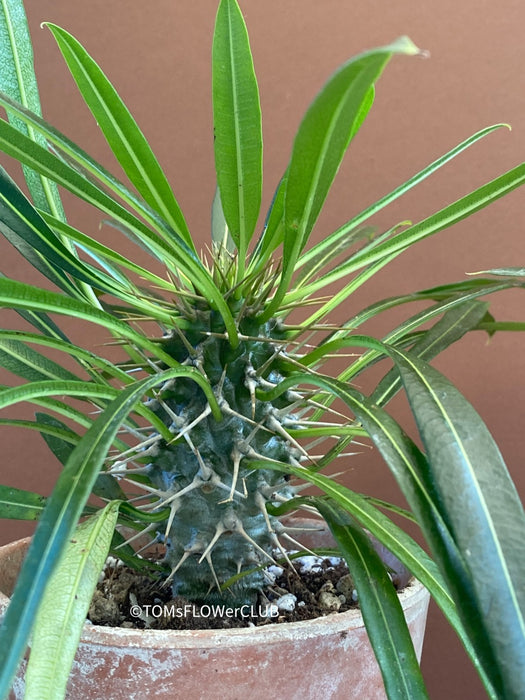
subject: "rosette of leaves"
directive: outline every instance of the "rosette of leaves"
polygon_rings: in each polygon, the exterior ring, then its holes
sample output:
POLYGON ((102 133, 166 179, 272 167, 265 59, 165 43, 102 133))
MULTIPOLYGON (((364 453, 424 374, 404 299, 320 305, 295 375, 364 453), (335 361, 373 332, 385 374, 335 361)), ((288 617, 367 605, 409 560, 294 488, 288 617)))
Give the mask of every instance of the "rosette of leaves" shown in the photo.
POLYGON ((0 304, 24 317, 29 330, 0 330, 0 362, 19 380, 0 391, 1 409, 23 401, 39 406, 35 421, 2 420, 39 431, 65 466, 50 498, 3 486, 0 502, 2 516, 40 520, 2 629, 3 690, 8 687, 37 613, 27 688, 65 687, 69 666, 95 582, 110 547, 134 566, 146 566, 114 527, 119 523, 165 543, 164 573, 175 592, 193 600, 253 601, 264 582, 264 567, 300 540, 279 518, 298 507, 324 516, 353 574, 368 631, 380 663, 389 697, 424 697, 425 690, 403 615, 385 569, 365 533, 371 533, 428 587, 461 638, 493 697, 515 697, 524 677, 515 671, 523 651, 523 596, 524 536, 523 508, 493 440, 472 406, 427 362, 472 329, 499 330, 483 297, 498 290, 523 286, 523 271, 513 268, 376 302, 336 326, 330 319, 367 280, 413 244, 456 223, 524 183, 523 163, 419 222, 396 224, 379 234, 371 226, 374 215, 501 124, 476 133, 319 242, 308 242, 342 159, 372 105, 376 83, 392 56, 420 53, 407 37, 354 57, 333 74, 307 110, 294 141, 291 156, 261 229, 262 143, 259 97, 246 28, 237 1, 220 1, 213 44, 213 113, 217 190, 212 208, 211 251, 200 255, 173 192, 142 132, 99 66, 74 37, 56 25, 48 24, 78 87, 130 184, 124 184, 41 117, 24 12, 20 2, 3 3, 4 68, 0 101, 9 118, 0 122, 0 149, 23 164, 30 196, 26 196, 4 170, 0 175, 0 230, 47 281, 46 289, 1 277, 0 304), (354 493, 333 476, 338 460, 362 437, 371 438, 395 476, 410 508, 402 513, 419 524, 433 557, 428 555, 387 515, 400 509, 354 493), (68 224, 60 201, 57 185, 98 209, 104 221, 136 244, 142 261, 149 255, 162 276, 68 224), (121 353, 119 361, 74 343, 59 322, 65 315, 102 328, 121 353), (407 394, 425 448, 420 450, 383 407, 402 388, 407 394), (362 324, 391 308, 423 301, 381 340, 360 333, 362 324), (352 388, 352 382, 385 355, 395 364, 368 397, 352 388), (61 669, 50 668, 46 604, 62 630, 52 659, 61 659, 61 669), (330 358, 360 348, 342 372, 331 374, 330 358), (301 484, 315 484, 324 495, 300 496, 301 484), (108 504, 98 511, 89 499, 94 494, 108 504), (76 368, 47 356, 67 355, 76 368))

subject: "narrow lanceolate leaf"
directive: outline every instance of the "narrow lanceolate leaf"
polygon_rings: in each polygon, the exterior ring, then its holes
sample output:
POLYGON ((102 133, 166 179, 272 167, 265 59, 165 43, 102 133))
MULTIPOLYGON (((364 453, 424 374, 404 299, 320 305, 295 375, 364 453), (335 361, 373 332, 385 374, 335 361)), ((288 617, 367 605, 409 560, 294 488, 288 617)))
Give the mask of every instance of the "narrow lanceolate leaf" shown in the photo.
POLYGON ((117 379, 124 384, 132 383, 134 380, 124 371, 105 358, 96 355, 88 350, 78 347, 69 342, 62 339, 21 331, 0 330, 0 347, 5 343, 11 341, 26 344, 34 344, 60 351, 76 359, 84 367, 93 370, 95 367, 103 375, 117 379))
MULTIPOLYGON (((428 362, 448 347, 457 341, 469 331, 476 327, 484 316, 489 304, 476 301, 462 303, 451 309, 415 343, 411 349, 411 354, 421 358, 428 362)), ((401 386, 401 380, 396 370, 392 370, 380 381, 371 397, 372 401, 380 406, 388 402, 401 386)))
POLYGON ((504 127, 509 128, 507 124, 497 124, 480 130, 411 177, 392 191, 368 207, 333 233, 302 254, 300 261, 302 265, 321 252, 326 246, 330 246, 369 219, 390 204, 402 196, 481 139, 494 132, 504 127))
POLYGON ((525 687, 525 539, 525 514, 521 502, 498 449, 488 430, 474 409, 449 381, 434 369, 410 357, 396 352, 395 355, 409 401, 430 460, 443 514, 470 572, 479 610, 483 616, 487 634, 499 667, 486 670, 503 697, 518 698, 525 687))
MULTIPOLYGON (((62 465, 66 464, 80 438, 76 434, 69 430, 67 426, 53 416, 42 413, 36 413, 40 433, 53 455, 62 465)), ((117 480, 109 474, 105 473, 100 473, 93 488, 93 494, 107 501, 120 500, 125 500, 126 497, 117 480)))
POLYGON ((396 592, 390 580, 384 564, 373 547, 367 535, 357 524, 353 518, 340 507, 329 500, 317 499, 316 507, 327 522, 337 543, 351 570, 359 598, 359 603, 369 638, 381 670, 385 687, 389 700, 405 700, 409 698, 424 698, 428 697, 406 621, 396 592))
POLYGON ((175 275, 181 274, 192 282, 224 319, 231 345, 235 347, 239 343, 237 329, 228 305, 200 259, 177 234, 173 234, 171 242, 167 242, 144 224, 112 197, 95 185, 53 154, 33 142, 4 121, 0 119, 0 150, 26 164, 62 185, 81 199, 96 207, 117 221, 119 227, 130 231, 133 238, 152 248, 158 256, 175 275))
MULTIPOLYGON (((487 688, 501 689, 501 675, 496 664, 494 644, 487 633, 487 607, 481 607, 476 595, 474 580, 475 576, 469 568, 465 559, 465 549, 461 548, 446 518, 440 509, 441 497, 436 484, 436 475, 440 465, 431 457, 427 459, 393 419, 382 409, 345 384, 331 378, 313 374, 286 378, 274 391, 265 393, 265 398, 271 399, 298 383, 315 385, 325 388, 345 401, 365 428, 379 450, 399 485, 424 534, 436 561, 440 566, 450 592, 461 613, 461 621, 469 637, 471 646, 474 650, 473 658, 487 688)), ((371 347, 389 354, 395 359, 405 356, 397 350, 373 339, 361 336, 353 336, 355 347, 371 347)), ((474 528, 477 520, 470 517, 470 505, 465 500, 461 517, 474 528)), ((462 468, 461 459, 450 453, 447 457, 459 472, 462 468)), ((304 478, 313 482, 321 476, 304 469, 304 478)), ((478 425, 472 425, 472 435, 475 440, 478 425)), ((514 615, 513 606, 507 608, 507 615, 514 615)), ((334 490, 329 490, 323 485, 323 489, 334 497, 334 490)), ((498 472, 499 464, 493 463, 493 469, 498 472)), ((449 487, 456 490, 457 484, 453 483, 449 487)), ((521 536, 525 541, 525 531, 521 536)))
POLYGON ((416 242, 447 228, 464 219, 478 211, 517 188, 525 184, 525 162, 521 164, 477 189, 424 220, 412 226, 374 248, 357 253, 354 257, 351 265, 344 268, 347 274, 389 255, 401 252, 416 242))
POLYGON ((55 362, 19 341, 5 339, 0 332, 0 366, 9 371, 25 379, 32 381, 51 379, 78 380, 79 377, 55 362))
MULTIPOLYGON (((487 689, 491 686, 482 667, 475 649, 471 642, 459 617, 456 606, 443 577, 436 564, 420 546, 403 530, 373 505, 370 499, 353 492, 323 474, 308 473, 304 475, 304 469, 293 468, 292 473, 297 477, 316 485, 338 505, 357 519, 363 528, 372 535, 390 552, 399 560, 403 566, 425 586, 462 642, 472 662, 482 677, 487 689)), ((310 497, 309 502, 315 507, 320 497, 310 497)))
POLYGON ((222 0, 217 13, 212 56, 213 84, 213 103, 215 160, 218 184, 225 218, 232 237, 239 251, 238 264, 242 275, 247 248, 256 227, 262 197, 262 133, 259 95, 246 27, 239 6, 235 0, 222 0))
POLYGON ((38 520, 43 512, 45 502, 45 498, 39 494, 7 486, 0 485, 0 518, 23 520, 38 520))
POLYGON ((267 317, 274 312, 288 288, 298 256, 305 245, 321 210, 344 155, 349 145, 371 104, 372 89, 392 55, 396 53, 413 55, 420 52, 407 37, 402 37, 390 45, 369 51, 352 59, 336 72, 320 92, 306 113, 295 139, 289 166, 284 206, 285 230, 283 256, 283 274, 278 292, 263 317, 267 317))
POLYGON ((26 685, 26 697, 48 700, 65 697, 67 681, 94 590, 108 553, 118 515, 119 501, 109 503, 104 509, 78 526, 67 546, 64 553, 46 586, 39 612, 35 621, 31 645, 31 651, 25 677, 26 685))
POLYGON ((148 204, 160 214, 174 229, 193 251, 193 243, 182 213, 165 176, 146 139, 116 91, 97 64, 74 37, 56 25, 48 23, 46 26, 50 29, 60 49, 84 100, 94 116, 115 156, 131 181, 148 204))
MULTIPOLYGON (((13 99, 37 114, 41 113, 39 94, 34 69, 32 45, 22 0, 0 0, 0 90, 6 93, 13 99)), ((63 209, 56 185, 24 165, 24 173, 30 194, 36 206, 51 213, 60 218, 64 218, 63 209)), ((45 139, 17 117, 11 116, 10 120, 16 128, 33 140, 45 146, 45 139)))
MULTIPOLYGON (((17 667, 26 647, 46 583, 61 557, 68 540, 72 535, 110 447, 122 423, 135 408, 145 393, 163 381, 182 375, 193 379, 207 392, 207 386, 201 375, 190 370, 175 368, 137 382, 121 391, 119 395, 104 411, 85 434, 73 452, 58 479, 54 490, 49 498, 30 546, 0 632, 0 697, 6 696, 17 667)), ((208 399, 219 420, 221 413, 210 389, 208 399)))
POLYGON ((64 273, 70 274, 77 279, 110 292, 113 288, 112 281, 96 269, 83 263, 65 247, 61 240, 51 230, 29 201, 3 169, 0 167, 0 231, 38 270, 71 296, 82 296, 64 273))
POLYGON ((0 278, 0 307, 40 311, 75 316, 99 325, 118 336, 128 339, 138 347, 149 350, 156 357, 173 366, 176 362, 155 343, 149 340, 133 329, 126 323, 99 309, 94 308, 89 304, 81 300, 69 298, 57 293, 41 289, 13 280, 5 278, 0 278))
POLYGON ((51 436, 64 442, 74 445, 78 443, 80 437, 70 430, 63 429, 43 422, 18 419, 0 419, 0 426, 5 426, 15 428, 22 428, 36 431, 42 435, 51 436))

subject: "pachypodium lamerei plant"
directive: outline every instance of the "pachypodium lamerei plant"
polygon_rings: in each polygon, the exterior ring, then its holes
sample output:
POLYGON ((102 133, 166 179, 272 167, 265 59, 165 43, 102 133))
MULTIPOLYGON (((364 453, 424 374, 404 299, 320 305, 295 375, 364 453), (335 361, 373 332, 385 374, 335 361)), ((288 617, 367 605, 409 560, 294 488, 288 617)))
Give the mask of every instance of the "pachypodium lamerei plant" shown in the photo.
MULTIPOLYGON (((331 77, 306 112, 261 232, 258 228, 262 195, 262 142, 259 97, 246 28, 236 0, 220 0, 213 44, 213 107, 217 190, 212 209, 211 253, 199 256, 180 208, 146 140, 106 76, 75 38, 56 25, 48 24, 81 93, 133 188, 127 187, 41 117, 22 3, 3 4, 4 58, 0 102, 10 121, 0 121, 0 149, 23 163, 32 203, 3 170, 0 175, 0 231, 58 291, 51 291, 1 277, 0 306, 16 310, 32 327, 31 331, 0 330, 0 362, 25 382, 0 390, 0 408, 28 400, 42 408, 33 423, 65 465, 53 493, 45 502, 35 493, 2 487, 0 515, 41 519, 3 627, 12 642, 2 648, 3 688, 8 687, 51 572, 76 566, 90 582, 86 590, 70 589, 81 610, 77 633, 110 544, 129 562, 134 551, 113 528, 119 522, 166 543, 166 575, 176 594, 195 600, 253 601, 264 583, 264 565, 285 553, 293 538, 279 516, 300 507, 318 511, 328 522, 353 572, 373 646, 389 650, 379 656, 387 690, 393 698, 400 681, 418 698, 424 691, 404 620, 386 572, 364 533, 370 530, 428 587, 462 638, 489 691, 511 696, 522 682, 507 660, 518 657, 524 610, 518 591, 525 557, 517 556, 525 538, 508 538, 509 517, 515 532, 525 530, 523 509, 500 456, 480 418, 452 385, 426 362, 472 329, 499 330, 480 297, 510 287, 523 287, 523 270, 511 268, 375 303, 335 326, 330 317, 357 289, 406 248, 472 214, 525 182, 524 163, 416 224, 401 223, 378 235, 369 224, 372 216, 502 124, 489 127, 472 136, 314 246, 306 246, 342 159, 372 105, 376 81, 393 55, 421 53, 407 37, 352 58, 331 77), (384 514, 385 504, 357 495, 325 473, 330 466, 363 436, 370 436, 393 472, 436 562, 384 514), (107 225, 119 230, 166 268, 162 277, 67 224, 56 185, 100 209, 107 225), (119 363, 73 343, 54 316, 74 316, 103 328, 123 352, 119 363), (428 303, 380 340, 359 334, 360 326, 384 311, 415 301, 428 303), (406 391, 426 450, 422 452, 382 408, 401 387, 406 391), (367 398, 349 384, 386 354, 395 364, 367 398), (352 347, 364 350, 336 377, 327 370, 331 356, 352 347), (74 545, 55 567, 78 521, 95 510, 87 501, 93 493, 109 504, 79 525, 74 545), (48 348, 76 361, 77 372, 46 356, 48 348), (298 495, 298 483, 315 484, 326 494, 318 497, 298 495), (81 412, 69 399, 80 399, 101 415, 81 412), (487 613, 485 603, 497 588, 501 603, 487 613), (335 398, 347 404, 349 417, 334 408, 335 398), (87 577, 89 557, 96 557, 95 576, 87 577), (384 622, 396 627, 396 650, 384 622), (297 308, 309 309, 298 322, 292 314, 297 308), (96 532, 97 552, 85 545, 96 532)), ((37 619, 30 659, 39 657, 39 631, 46 621, 37 619)), ((60 653, 73 658, 75 639, 69 634, 60 653)))

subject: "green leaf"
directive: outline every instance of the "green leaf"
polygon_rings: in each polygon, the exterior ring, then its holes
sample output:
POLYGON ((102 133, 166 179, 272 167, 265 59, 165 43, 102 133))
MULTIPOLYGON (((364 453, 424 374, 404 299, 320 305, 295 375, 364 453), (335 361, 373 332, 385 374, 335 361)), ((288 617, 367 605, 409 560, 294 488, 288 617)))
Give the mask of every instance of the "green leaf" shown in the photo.
POLYGON ((168 242, 150 229, 108 194, 54 155, 33 142, 1 119, 0 122, 0 149, 21 162, 29 165, 65 187, 75 195, 114 218, 125 229, 129 229, 133 236, 151 249, 176 276, 182 274, 184 278, 191 281, 221 315, 226 326, 231 346, 235 348, 238 344, 238 332, 229 307, 202 262, 180 237, 174 234, 168 242))
MULTIPOLYGON (((295 476, 311 483, 319 488, 348 512, 410 571, 428 590, 458 636, 491 697, 496 698, 490 681, 482 666, 476 649, 472 643, 458 614, 457 608, 445 581, 436 564, 419 545, 390 519, 373 506, 374 500, 355 493, 323 474, 308 471, 306 475, 302 469, 295 468, 289 469, 283 464, 283 471, 287 472, 291 471, 295 476)), ((314 507, 318 498, 311 498, 311 502, 314 507)), ((427 529, 423 522, 423 531, 427 529)), ((380 507, 386 507, 384 503, 380 507)))
MULTIPOLYGON (((33 621, 38 610, 45 585, 60 559, 67 541, 72 535, 110 447, 122 423, 148 390, 162 382, 181 375, 193 378, 204 390, 208 391, 206 383, 200 374, 189 369, 174 368, 137 382, 121 391, 118 396, 95 421, 74 450, 59 477, 32 540, 0 632, 0 697, 7 695, 13 675, 24 652, 31 632, 33 621)), ((220 420, 221 414, 213 395, 209 389, 210 404, 220 420)))
POLYGON ((75 316, 99 325, 118 336, 129 340, 140 348, 151 351, 154 356, 172 366, 176 363, 168 354, 163 352, 159 345, 149 340, 133 329, 126 323, 99 309, 94 308, 88 303, 78 299, 69 298, 57 293, 42 289, 13 280, 5 278, 0 278, 0 307, 23 309, 75 316))
POLYGON ((368 270, 372 270, 374 274, 396 257, 419 241, 450 227, 487 206, 525 183, 525 162, 465 196, 424 220, 377 244, 373 241, 370 245, 355 253, 350 259, 308 286, 292 291, 286 295, 284 302, 288 304, 303 300, 310 295, 366 266, 363 279, 355 278, 337 295, 337 302, 332 299, 319 310, 308 322, 312 323, 317 318, 327 313, 348 296, 354 289, 372 276, 368 270))
MULTIPOLYGON (((85 299, 84 294, 75 287, 63 273, 67 273, 80 281, 116 296, 146 313, 166 319, 170 316, 161 310, 158 304, 150 304, 146 298, 136 290, 128 279, 120 275, 109 277, 101 270, 79 260, 62 242, 49 227, 46 222, 9 177, 0 169, 0 231, 24 254, 27 247, 30 253, 25 255, 44 275, 53 281, 70 296, 85 299), (24 247, 19 246, 17 241, 22 241, 24 247)), ((69 241, 70 226, 53 219, 69 241)), ((95 307, 100 305, 95 298, 95 307)))
POLYGON ((183 215, 166 178, 146 139, 114 88, 96 63, 76 39, 67 32, 54 24, 46 23, 54 37, 83 98, 95 118, 116 158, 131 181, 146 201, 154 209, 170 224, 193 251, 194 246, 183 215))
POLYGON ((399 253, 411 246, 416 242, 447 228, 460 221, 472 215, 525 183, 525 162, 508 171, 429 217, 382 243, 373 249, 358 253, 354 256, 352 265, 346 269, 346 274, 394 253, 399 253))
POLYGON ((59 439, 66 443, 76 444, 80 438, 77 434, 70 430, 63 429, 45 422, 34 421, 18 419, 0 419, 0 426, 4 426, 34 430, 38 432, 42 435, 51 436, 59 439))
MULTIPOLYGON (((435 357, 448 347, 463 337, 467 332, 477 327, 480 321, 484 317, 489 303, 483 303, 476 300, 462 303, 446 312, 440 320, 427 331, 423 335, 413 346, 410 351, 411 356, 419 357, 427 362, 435 357)), ((379 382, 370 399, 378 405, 383 405, 391 399, 401 385, 401 380, 399 374, 396 370, 392 370, 379 382)))
MULTIPOLYGON (((108 360, 72 343, 61 338, 51 337, 28 332, 20 331, 0 330, 0 348, 4 343, 11 342, 23 344, 35 344, 65 353, 76 359, 85 368, 89 371, 95 368, 99 371, 99 376, 103 375, 118 379, 122 383, 126 384, 134 381, 132 377, 108 360)), ((92 376, 97 376, 93 371, 92 376)))
POLYGON ((13 373, 21 377, 30 381, 49 379, 79 380, 77 376, 57 363, 51 360, 23 343, 16 340, 8 340, 0 334, 0 366, 13 373))
POLYGON ((369 219, 390 204, 405 194, 414 187, 459 155, 478 141, 490 134, 504 127, 511 129, 507 124, 497 124, 483 129, 477 132, 445 154, 437 159, 379 200, 368 207, 325 239, 316 244, 312 248, 301 255, 300 264, 304 264, 311 258, 322 252, 325 247, 333 245, 340 239, 369 219))
POLYGON ((46 498, 39 494, 3 485, 0 485, 0 518, 23 520, 38 520, 43 512, 46 498))
POLYGON ((99 575, 105 564, 118 514, 119 501, 111 502, 101 511, 79 525, 70 540, 59 562, 48 581, 34 626, 30 656, 25 676, 26 686, 26 697, 50 700, 65 696, 67 681, 99 575))
POLYGON ((390 45, 369 51, 350 60, 330 78, 307 111, 300 126, 294 142, 288 174, 284 206, 285 230, 283 256, 283 273, 277 293, 262 317, 266 321, 278 306, 289 286, 298 256, 306 243, 320 212, 347 148, 371 103, 371 90, 391 57, 395 53, 414 55, 420 52, 407 37, 402 37, 390 45))
POLYGON ((168 241, 172 241, 179 238, 171 226, 138 195, 133 192, 77 145, 70 140, 59 131, 36 114, 28 110, 0 90, 0 103, 8 113, 12 114, 44 137, 52 146, 55 154, 62 163, 69 166, 90 183, 96 187, 101 184, 108 190, 116 195, 133 209, 168 241))
POLYGON ((487 321, 478 323, 477 329, 487 331, 488 335, 493 335, 496 331, 517 332, 521 332, 525 331, 525 322, 501 321, 487 321))
MULTIPOLYGON (((414 473, 429 495, 428 506, 415 500, 404 487, 404 493, 416 514, 456 601, 465 627, 478 654, 489 682, 502 697, 518 697, 525 672, 524 620, 525 540, 525 513, 497 448, 486 427, 465 398, 437 371, 410 355, 366 337, 353 336, 355 346, 374 347, 390 355, 397 363, 422 438, 428 453, 428 472, 417 465, 414 473), (453 546, 442 537, 448 532, 453 537, 453 546), (438 507, 444 526, 434 510, 438 507)), ((367 426, 370 434, 382 451, 391 470, 398 461, 388 446, 388 440, 397 453, 400 439, 391 440, 392 427, 379 433, 367 426)), ((353 391, 334 388, 364 422, 366 417, 352 399, 353 391)), ((313 376, 309 381, 320 385, 334 381, 313 376)), ((370 418, 380 410, 371 406, 370 418)), ((288 388, 285 381, 278 391, 288 388)), ((377 425, 386 424, 384 416, 377 425)), ((368 403, 361 401, 363 410, 368 403)))
MULTIPOLYGON (((39 94, 34 70, 32 45, 22 0, 1 0, 0 23, 0 90, 9 94, 12 98, 37 114, 41 113, 39 94)), ((58 189, 54 183, 42 177, 30 168, 24 166, 24 173, 30 194, 36 206, 50 212, 63 219, 64 215, 58 189)), ((45 139, 19 119, 12 115, 11 120, 14 127, 44 147, 45 139)))
POLYGON ((389 700, 428 697, 405 618, 396 592, 389 578, 385 567, 367 535, 343 509, 328 500, 317 499, 316 507, 328 524, 336 541, 349 566, 359 598, 359 604, 371 644, 380 667, 385 687, 389 700))
MULTIPOLYGON (((74 397, 103 406, 109 401, 113 400, 119 393, 119 389, 107 384, 100 384, 92 382, 73 380, 46 380, 42 381, 31 381, 18 386, 0 389, 0 409, 25 401, 33 401, 38 403, 39 399, 47 397, 64 395, 69 398, 74 397)), ((148 409, 144 404, 139 404, 136 409, 138 414, 147 417, 153 428, 159 432, 167 441, 173 437, 170 432, 159 417, 148 409)))
POLYGON ((238 249, 238 280, 242 279, 247 249, 256 227, 262 196, 262 132, 259 96, 247 31, 239 6, 235 0, 221 0, 217 14, 213 44, 212 63, 213 106, 215 158, 217 178, 224 215, 231 235, 238 249))
MULTIPOLYGON (((423 532, 461 614, 461 620, 470 640, 470 646, 474 648, 474 662, 478 667, 487 687, 501 688, 501 682, 497 668, 492 641, 487 635, 485 615, 486 608, 480 608, 475 592, 473 576, 467 565, 464 552, 458 544, 453 531, 441 510, 441 495, 437 486, 437 471, 439 467, 431 457, 427 460, 423 454, 386 412, 350 387, 332 378, 314 374, 286 378, 272 392, 264 392, 264 398, 271 399, 293 386, 301 384, 312 384, 323 387, 345 401, 365 428, 379 450, 399 485, 423 532)), ((389 354, 395 359, 408 356, 398 350, 373 339, 362 336, 353 336, 355 346, 371 347, 389 354)), ((310 470, 300 469, 303 478, 316 483, 321 476, 310 470)), ((463 503, 462 518, 473 525, 468 504, 463 503)), ((461 470, 461 460, 449 454, 449 460, 455 463, 455 468, 461 470)), ((325 490, 333 497, 335 489, 318 483, 325 490)), ((478 426, 472 429, 474 438, 478 426)), ((498 465, 494 462, 494 470, 498 470, 498 465)), ((509 608, 508 613, 512 615, 514 611, 509 608)), ((449 488, 456 489, 452 483, 449 488)))
MULTIPOLYGON (((59 461, 62 465, 66 464, 80 438, 77 434, 72 431, 63 423, 54 417, 43 413, 36 413, 36 416, 42 437, 52 453, 59 461)), ((94 495, 106 501, 119 500, 125 500, 126 497, 117 480, 109 474, 101 473, 97 478, 93 490, 94 495)))
POLYGON ((146 280, 159 289, 169 290, 173 295, 174 291, 174 284, 168 281, 128 259, 114 250, 67 224, 43 212, 39 212, 43 219, 51 229, 60 235, 62 239, 66 239, 86 252, 91 256, 103 267, 108 270, 115 280, 119 281, 122 286, 126 286, 135 294, 137 289, 130 279, 119 270, 115 274, 115 265, 130 270, 141 278, 146 280), (109 260, 112 265, 107 265, 109 260))
MULTIPOLYGON (((370 239, 374 237, 375 228, 368 226, 362 226, 349 232, 346 236, 340 238, 331 245, 325 247, 316 255, 312 257, 305 263, 300 272, 294 279, 294 289, 298 289, 305 284, 310 279, 323 274, 327 274, 323 270, 328 264, 332 264, 340 254, 348 250, 350 246, 363 239, 370 239)), ((300 269, 298 264, 296 269, 300 269)))
POLYGON ((470 573, 479 613, 482 617, 497 665, 495 669, 485 669, 504 697, 518 697, 525 685, 525 570, 525 514, 521 502, 498 449, 488 430, 475 410, 450 382, 434 369, 397 350, 394 355, 398 364, 407 395, 430 460, 442 511, 470 573))

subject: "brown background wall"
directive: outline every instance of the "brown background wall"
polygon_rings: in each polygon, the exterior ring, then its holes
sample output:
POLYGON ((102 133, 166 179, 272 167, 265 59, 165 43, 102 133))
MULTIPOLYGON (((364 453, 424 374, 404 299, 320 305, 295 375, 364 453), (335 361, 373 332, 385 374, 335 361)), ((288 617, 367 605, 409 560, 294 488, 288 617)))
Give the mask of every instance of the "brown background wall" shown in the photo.
MULTIPOLYGON (((262 97, 265 140, 266 204, 286 164, 293 134, 302 113, 328 74, 350 55, 405 34, 432 54, 432 59, 396 58, 380 82, 374 109, 349 154, 316 232, 319 238, 478 129, 496 122, 510 122, 514 130, 497 132, 379 217, 377 223, 386 226, 408 218, 417 220, 525 159, 525 92, 523 83, 525 6, 518 0, 443 0, 439 2, 310 0, 243 0, 242 5, 248 23, 262 97)), ((55 21, 76 35, 104 67, 146 133, 168 174, 193 233, 204 246, 209 237, 209 206, 214 188, 211 127, 209 55, 216 0, 153 0, 147 3, 125 0, 74 2, 67 0, 27 0, 26 4, 33 33, 45 117, 110 167, 114 164, 73 87, 48 31, 38 27, 43 20, 55 21)), ((354 299, 355 307, 385 296, 462 278, 465 272, 507 265, 524 265, 523 222, 525 211, 523 192, 519 191, 438 238, 426 241, 400 258, 354 299)), ((524 492, 522 394, 525 376, 525 338, 507 334, 490 340, 478 332, 435 363, 457 384, 480 411, 498 441, 515 479, 524 492)), ((432 699, 474 700, 484 695, 462 652, 436 611, 432 611, 423 664, 432 699)), ((36 436, 2 431, 2 478, 15 486, 48 490, 58 469, 36 436)), ((391 481, 374 455, 364 454, 349 466, 348 484, 357 490, 394 498, 391 481)), ((523 318, 523 296, 508 292, 493 302, 498 316, 510 319, 523 318)), ((2 243, 1 270, 27 280, 37 280, 2 243)), ((65 198, 72 222, 96 232, 98 218, 65 198)), ((0 538, 4 542, 29 530, 23 523, 1 525, 0 538)))

